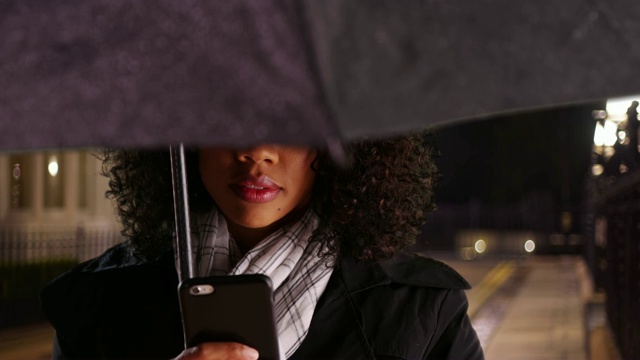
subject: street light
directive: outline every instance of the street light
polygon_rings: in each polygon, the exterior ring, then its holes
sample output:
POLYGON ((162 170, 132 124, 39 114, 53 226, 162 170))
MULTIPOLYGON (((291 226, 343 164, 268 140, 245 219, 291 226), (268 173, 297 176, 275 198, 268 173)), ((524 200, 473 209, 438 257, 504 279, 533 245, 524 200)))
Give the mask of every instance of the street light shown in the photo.
POLYGON ((606 105, 606 111, 602 110, 597 110, 592 113, 593 117, 597 120, 595 125, 594 136, 592 171, 593 176, 600 176, 606 171, 615 171, 614 175, 621 174, 628 171, 630 164, 636 157, 629 159, 628 151, 632 151, 636 154, 640 149, 636 149, 638 134, 636 134, 638 126, 637 121, 637 115, 633 116, 627 114, 634 114, 633 106, 637 106, 636 100, 640 99, 640 95, 628 97, 609 99, 606 105), (623 150, 623 154, 616 155, 616 162, 619 166, 612 164, 607 165, 607 162, 616 154, 616 150, 623 150))

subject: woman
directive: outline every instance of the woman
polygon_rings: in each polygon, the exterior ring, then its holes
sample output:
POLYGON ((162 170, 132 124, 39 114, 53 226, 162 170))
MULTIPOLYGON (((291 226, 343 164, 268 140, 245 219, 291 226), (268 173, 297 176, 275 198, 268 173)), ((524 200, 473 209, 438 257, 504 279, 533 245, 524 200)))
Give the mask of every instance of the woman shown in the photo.
MULTIPOLYGON (((281 351, 290 359, 337 358, 387 358, 410 359, 429 358, 482 359, 482 349, 466 315, 467 303, 463 290, 469 287, 462 277, 441 262, 404 253, 402 249, 413 242, 427 212, 433 209, 433 189, 437 173, 431 157, 433 151, 421 134, 389 140, 359 142, 350 147, 353 163, 347 168, 336 167, 325 154, 314 149, 267 145, 240 150, 202 149, 188 156, 193 242, 198 276, 261 272, 270 276, 274 284, 274 302, 281 351)), ((256 359, 257 351, 237 343, 208 343, 182 351, 182 332, 176 291, 177 279, 172 251, 173 212, 168 154, 163 152, 117 151, 105 153, 106 174, 111 178, 109 195, 115 199, 127 241, 55 280, 43 292, 43 308, 56 330, 54 357, 111 357, 203 359, 256 359)))

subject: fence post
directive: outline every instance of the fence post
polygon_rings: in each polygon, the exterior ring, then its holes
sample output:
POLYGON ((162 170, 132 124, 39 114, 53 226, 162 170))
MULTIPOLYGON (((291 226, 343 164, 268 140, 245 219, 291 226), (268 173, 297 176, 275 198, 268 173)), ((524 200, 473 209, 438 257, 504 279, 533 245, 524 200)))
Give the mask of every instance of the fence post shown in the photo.
POLYGON ((80 262, 84 261, 84 255, 82 247, 85 241, 85 229, 82 223, 80 223, 77 228, 76 231, 75 248, 76 246, 75 253, 75 258, 80 262))

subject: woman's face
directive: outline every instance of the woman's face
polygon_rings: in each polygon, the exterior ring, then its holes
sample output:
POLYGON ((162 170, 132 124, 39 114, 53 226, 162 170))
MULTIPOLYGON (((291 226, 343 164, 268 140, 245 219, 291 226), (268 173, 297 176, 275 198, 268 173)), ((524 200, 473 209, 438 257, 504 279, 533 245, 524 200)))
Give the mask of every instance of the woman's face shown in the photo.
POLYGON ((230 226, 238 226, 249 229, 276 228, 294 220, 303 213, 310 202, 315 173, 310 167, 317 154, 315 149, 277 145, 263 145, 243 150, 234 150, 219 148, 204 148, 199 151, 199 168, 202 180, 206 188, 225 217, 230 226))

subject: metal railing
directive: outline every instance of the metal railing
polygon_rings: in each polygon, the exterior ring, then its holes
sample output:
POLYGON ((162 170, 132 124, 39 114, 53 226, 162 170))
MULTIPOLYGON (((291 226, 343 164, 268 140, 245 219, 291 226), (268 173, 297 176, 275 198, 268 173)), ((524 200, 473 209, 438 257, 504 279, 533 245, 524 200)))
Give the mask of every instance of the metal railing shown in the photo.
MULTIPOLYGON (((587 189, 587 206, 589 210, 585 219, 587 242, 585 249, 585 258, 593 275, 596 287, 606 294, 606 306, 607 318, 622 358, 640 358, 640 331, 637 330, 640 325, 640 165, 640 157, 638 153, 638 138, 637 103, 633 103, 627 113, 627 120, 618 130, 627 133, 619 138, 627 140, 618 142, 609 149, 609 154, 594 146, 594 169, 601 169, 591 177, 587 189)), ((597 118, 600 122, 605 118, 597 118)))
POLYGON ((640 172, 636 172, 619 179, 606 190, 598 199, 594 224, 594 250, 592 268, 596 282, 606 294, 607 317, 621 354, 623 358, 640 358, 640 331, 637 330, 640 325, 640 189, 640 172))
POLYGON ((109 248, 122 241, 119 231, 111 226, 91 226, 81 225, 74 227, 53 226, 32 227, 16 226, 0 228, 0 264, 17 263, 27 263, 57 259, 73 259, 81 262, 97 256, 109 248))
POLYGON ((56 225, 6 226, 0 229, 0 329, 45 321, 44 315, 40 309, 39 296, 41 289, 55 277, 79 263, 99 255, 109 248, 122 241, 119 231, 111 225, 82 225, 74 227, 56 225))

